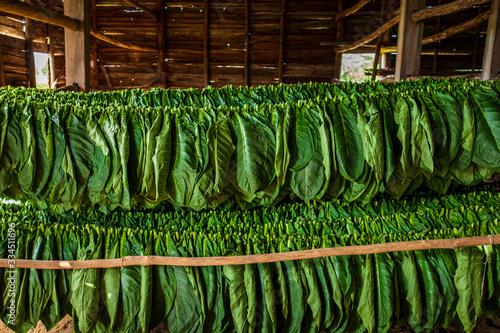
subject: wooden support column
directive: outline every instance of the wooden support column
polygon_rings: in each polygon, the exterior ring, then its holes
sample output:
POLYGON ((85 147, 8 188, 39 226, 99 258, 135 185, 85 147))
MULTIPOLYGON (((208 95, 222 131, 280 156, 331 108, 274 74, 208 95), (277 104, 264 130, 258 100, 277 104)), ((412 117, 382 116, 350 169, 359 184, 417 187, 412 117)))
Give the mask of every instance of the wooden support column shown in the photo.
POLYGON ((286 0, 282 0, 281 6, 280 29, 279 45, 278 74, 278 82, 283 84, 284 63, 285 39, 286 14, 286 0))
MULTIPOLYGON (((53 31, 54 26, 53 25, 49 23, 47 27, 48 42, 49 62, 49 88, 54 88, 53 86, 55 82, 56 75, 55 60, 55 43, 53 31)), ((46 8, 50 10, 52 10, 53 0, 47 0, 46 4, 46 8)))
POLYGON ((400 15, 398 31, 397 52, 395 71, 395 80, 400 81, 405 79, 409 76, 418 76, 420 72, 420 64, 422 45, 423 30, 424 26, 423 22, 418 23, 414 23, 411 17, 412 13, 425 7, 425 0, 401 0, 400 7, 400 15))
MULTIPOLYGON (((381 49, 384 36, 380 35, 377 39, 377 41, 375 55, 371 80, 374 81, 376 80, 378 68, 379 63, 381 54, 381 49)), ((387 18, 388 14, 388 5, 387 0, 382 0, 382 3, 380 17, 380 26, 382 26, 385 22, 387 18)))
POLYGON ((204 83, 205 88, 210 84, 209 75, 209 27, 210 21, 209 23, 210 13, 210 0, 205 0, 204 5, 204 29, 203 52, 203 67, 204 83))
MULTIPOLYGON (((333 79, 341 80, 340 79, 342 63, 342 53, 336 51, 335 54, 333 79)), ((337 22, 336 33, 336 41, 338 42, 342 42, 344 33, 344 21, 342 20, 338 20, 337 22)), ((338 6, 337 10, 340 14, 344 9, 344 0, 338 0, 338 6)))
POLYGON ((64 0, 64 14, 81 22, 76 31, 65 29, 65 57, 66 79, 67 86, 75 84, 86 93, 90 90, 90 2, 87 0, 64 0))
MULTIPOLYGON (((33 37, 33 28, 32 21, 28 18, 25 17, 25 35, 26 41, 25 39, 26 49, 26 57, 28 69, 28 81, 29 87, 36 88, 36 72, 34 60, 33 37)), ((31 4, 31 0, 26 0, 26 3, 31 4)))
MULTIPOLYGON (((99 81, 98 76, 99 72, 97 39, 91 36, 90 45, 90 86, 99 86, 99 81)), ((90 0, 90 23, 91 27, 97 27, 96 10, 96 0, 90 0)))
POLYGON ((3 59, 2 41, 0 36, 0 87, 6 85, 4 72, 3 59))
POLYGON ((250 63, 249 65, 250 43, 250 33, 249 10, 250 12, 249 4, 249 0, 245 0, 245 4, 244 2, 245 8, 245 53, 244 74, 244 82, 245 86, 249 86, 249 69, 250 63))
POLYGON ((158 25, 157 29, 158 31, 157 37, 158 49, 158 76, 161 88, 167 89, 166 56, 166 21, 165 0, 157 0, 157 5, 158 25))
POLYGON ((487 80, 495 78, 500 70, 500 0, 492 0, 490 16, 489 17, 485 47, 483 61, 483 74, 482 76, 483 80, 487 80))

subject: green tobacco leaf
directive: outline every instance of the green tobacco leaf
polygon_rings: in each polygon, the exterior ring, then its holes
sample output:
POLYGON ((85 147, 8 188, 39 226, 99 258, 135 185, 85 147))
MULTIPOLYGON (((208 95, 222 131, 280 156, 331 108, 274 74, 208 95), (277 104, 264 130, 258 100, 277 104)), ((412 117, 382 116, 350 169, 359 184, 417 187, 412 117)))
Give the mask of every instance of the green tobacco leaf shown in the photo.
POLYGON ((476 325, 477 320, 482 313, 482 293, 481 289, 483 276, 483 261, 484 253, 477 247, 471 247, 467 248, 461 248, 456 250, 456 254, 458 266, 454 278, 455 285, 459 296, 456 308, 457 314, 464 327, 466 332, 472 332, 476 325))
POLYGON ((379 254, 374 254, 374 265, 376 273, 376 290, 377 318, 378 332, 388 332, 393 326, 392 318, 394 314, 396 305, 394 291, 395 289, 393 285, 394 277, 394 262, 392 257, 386 253, 381 253, 379 254))
POLYGON ((248 298, 245 281, 245 265, 237 265, 235 266, 223 266, 224 275, 228 281, 229 285, 230 304, 231 312, 236 331, 240 333, 248 331, 248 298))
POLYGON ((318 137, 318 130, 321 123, 316 110, 313 110, 314 106, 309 103, 307 104, 299 104, 295 110, 295 118, 291 130, 290 146, 291 154, 291 162, 290 171, 296 171, 302 169, 309 163, 320 146, 320 141, 318 137))
POLYGON ((356 180, 363 172, 364 168, 363 143, 356 124, 356 115, 352 107, 350 107, 345 104, 345 100, 341 100, 335 108, 330 111, 333 113, 333 119, 335 139, 336 155, 338 161, 338 165, 340 173, 345 179, 352 181, 356 180))
POLYGON ((498 172, 500 169, 500 103, 498 98, 493 97, 488 91, 472 90, 470 94, 473 107, 476 119, 476 137, 472 161, 484 167, 489 168, 498 172))
POLYGON ((208 147, 210 154, 210 161, 215 172, 214 189, 221 194, 229 181, 228 175, 231 159, 236 148, 233 144, 229 125, 229 121, 226 115, 220 113, 210 127, 207 134, 208 147))
POLYGON ((237 140, 236 149, 237 179, 238 185, 245 193, 254 194, 259 190, 265 189, 275 176, 274 169, 274 159, 276 147, 276 140, 274 134, 269 127, 248 113, 242 114, 235 112, 232 120, 232 124, 237 140))
POLYGON ((449 134, 448 152, 445 159, 450 163, 457 155, 461 144, 464 139, 463 135, 464 127, 464 116, 460 106, 452 96, 438 92, 436 92, 434 99, 436 105, 442 112, 449 134))
POLYGON ((276 133, 276 154, 274 164, 276 175, 278 182, 278 186, 283 186, 285 182, 287 174, 291 156, 290 151, 288 146, 289 142, 289 135, 291 124, 291 115, 290 106, 287 105, 285 109, 280 112, 276 109, 274 116, 277 120, 276 133))
POLYGON ((373 255, 366 255, 361 270, 361 286, 359 302, 357 310, 368 332, 371 333, 375 331, 377 326, 376 305, 376 283, 374 274, 373 255))
POLYGON ((397 135, 401 148, 401 153, 399 163, 400 167, 402 171, 403 178, 406 178, 406 174, 410 172, 409 168, 410 164, 410 160, 411 148, 410 144, 411 136, 411 125, 410 110, 406 101, 402 98, 398 96, 395 103, 394 114, 394 120, 396 124, 397 130, 397 135))

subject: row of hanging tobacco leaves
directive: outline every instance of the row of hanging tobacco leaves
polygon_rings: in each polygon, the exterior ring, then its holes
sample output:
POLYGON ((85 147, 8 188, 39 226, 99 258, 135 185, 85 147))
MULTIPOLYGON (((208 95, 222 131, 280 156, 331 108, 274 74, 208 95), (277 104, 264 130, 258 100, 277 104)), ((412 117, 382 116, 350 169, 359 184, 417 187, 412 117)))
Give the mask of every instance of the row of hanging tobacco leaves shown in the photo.
POLYGON ((194 209, 269 206, 284 200, 325 201, 340 198, 345 201, 367 203, 379 193, 387 193, 398 198, 423 186, 442 194, 451 186, 478 184, 500 169, 500 83, 458 79, 433 81, 428 80, 390 84, 375 83, 334 85, 328 84, 281 85, 275 87, 206 89, 201 92, 194 90, 163 90, 81 94, 23 89, 0 89, 0 194, 10 198, 30 201, 40 208, 49 208, 55 212, 94 207, 106 211, 138 207, 153 208, 161 204, 194 209))
MULTIPOLYGON (((147 332, 163 322, 170 333, 201 332, 370 332, 388 332, 392 327, 408 326, 415 331, 429 331, 438 326, 451 326, 471 333, 480 314, 500 316, 500 246, 483 246, 448 250, 433 250, 336 257, 251 265, 210 267, 134 266, 119 268, 72 270, 0 269, 0 289, 3 293, 0 311, 2 322, 8 323, 10 298, 7 293, 14 285, 16 324, 8 326, 18 332, 25 332, 41 321, 50 330, 67 314, 72 315, 75 332, 147 332)), ((247 211, 213 211, 201 213, 180 211, 158 212, 117 212, 106 214, 95 211, 87 213, 72 211, 61 215, 37 210, 31 205, 1 205, 0 258, 13 253, 17 259, 58 260, 82 260, 144 255, 191 257, 268 253, 317 248, 403 241, 481 236, 500 233, 500 194, 493 190, 479 189, 434 198, 423 192, 402 200, 381 197, 364 206, 342 202, 293 204, 247 211), (15 229, 16 248, 8 246, 9 228, 15 229)))

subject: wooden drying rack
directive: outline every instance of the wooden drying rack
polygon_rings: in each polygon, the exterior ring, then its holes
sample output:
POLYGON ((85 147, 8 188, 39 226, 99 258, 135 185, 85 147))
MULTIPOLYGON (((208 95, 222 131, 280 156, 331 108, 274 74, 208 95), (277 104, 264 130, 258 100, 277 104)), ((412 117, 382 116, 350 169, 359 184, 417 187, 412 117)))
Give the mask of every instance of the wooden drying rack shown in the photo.
MULTIPOLYGON (((454 249, 466 247, 492 245, 500 244, 500 235, 483 236, 454 239, 440 239, 398 242, 367 245, 348 246, 276 253, 234 256, 210 257, 176 257, 154 256, 129 256, 121 258, 111 259, 81 260, 68 261, 60 260, 37 260, 15 259, 14 267, 28 269, 81 269, 114 268, 130 266, 153 266, 157 265, 178 266, 217 266, 250 264, 269 263, 285 261, 349 255, 361 255, 405 251, 440 249, 454 249)), ((0 259, 0 268, 11 267, 12 262, 7 259, 0 259)))

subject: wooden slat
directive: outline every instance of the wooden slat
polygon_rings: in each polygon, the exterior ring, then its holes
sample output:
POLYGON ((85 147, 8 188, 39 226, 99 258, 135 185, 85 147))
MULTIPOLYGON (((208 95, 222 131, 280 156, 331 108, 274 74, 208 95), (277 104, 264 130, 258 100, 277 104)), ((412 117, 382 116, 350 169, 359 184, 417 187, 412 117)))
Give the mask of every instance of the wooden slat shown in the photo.
POLYGON ((419 10, 411 14, 412 19, 415 23, 429 18, 446 15, 452 14, 472 7, 478 5, 490 2, 492 0, 456 0, 456 1, 442 5, 434 6, 431 8, 427 8, 419 10))
POLYGON ((166 41, 166 21, 165 0, 157 0, 157 7, 158 19, 157 26, 158 35, 157 39, 158 49, 158 80, 162 88, 167 88, 167 81, 166 60, 167 56, 166 41))
POLYGON ((397 54, 395 72, 395 81, 405 80, 409 76, 417 76, 419 75, 423 32, 423 23, 414 23, 411 18, 411 14, 416 10, 419 10, 425 7, 425 0, 402 0, 400 4, 400 15, 398 31, 398 37, 397 54))
MULTIPOLYGON (((159 19, 157 14, 152 11, 146 6, 136 1, 132 0, 122 0, 125 2, 131 5, 144 11, 144 13, 145 13, 151 17, 156 21, 160 20, 159 19)), ((163 9, 164 11, 164 8, 163 9)))
POLYGON ((483 61, 483 72, 482 79, 487 80, 495 78, 500 70, 500 0, 493 0, 491 7, 491 14, 489 17, 485 47, 483 61))
POLYGON ((210 84, 209 61, 209 54, 210 32, 210 0, 204 0, 204 19, 203 50, 203 66, 204 86, 206 87, 210 84))
POLYGON ((490 15, 490 9, 474 18, 456 26, 449 28, 441 32, 431 36, 427 37, 422 40, 422 45, 432 44, 450 37, 461 32, 469 30, 473 28, 479 24, 486 21, 490 15))
POLYGON ((341 11, 336 15, 335 20, 338 21, 339 21, 353 14, 358 11, 371 1, 372 0, 359 0, 356 4, 351 7, 346 9, 346 10, 341 11))
POLYGON ((249 0, 245 0, 244 7, 245 5, 245 54, 244 73, 245 79, 244 77, 244 82, 245 86, 249 86, 249 82, 250 80, 249 75, 250 63, 249 59, 250 51, 250 13, 249 0))
POLYGON ((278 64, 278 82, 281 83, 283 82, 284 63, 285 41, 285 34, 286 16, 286 12, 287 0, 282 0, 281 2, 281 6, 280 29, 279 49, 278 64))

